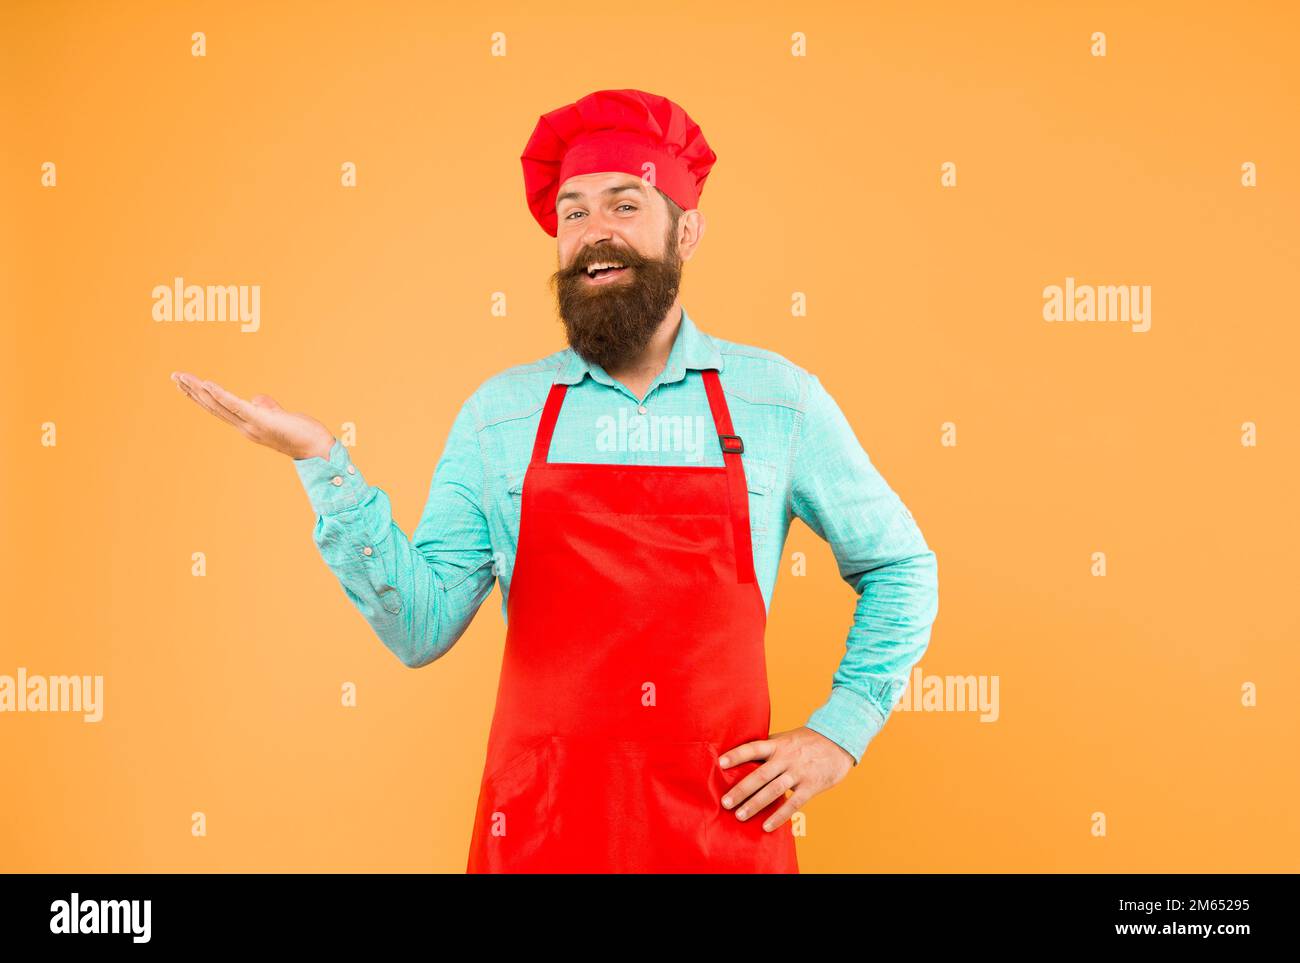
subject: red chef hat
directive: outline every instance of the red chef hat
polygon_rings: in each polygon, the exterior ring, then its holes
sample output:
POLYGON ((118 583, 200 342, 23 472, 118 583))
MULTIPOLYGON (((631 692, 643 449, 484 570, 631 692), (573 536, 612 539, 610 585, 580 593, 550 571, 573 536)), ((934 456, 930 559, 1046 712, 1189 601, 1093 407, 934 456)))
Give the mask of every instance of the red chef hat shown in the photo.
POLYGON ((683 209, 696 208, 705 181, 716 160, 701 131, 681 107, 665 97, 633 89, 600 90, 541 116, 521 156, 527 201, 532 214, 550 236, 557 236, 556 198, 561 184, 570 177, 594 172, 619 171, 645 178, 645 163, 653 163, 653 183, 683 209))

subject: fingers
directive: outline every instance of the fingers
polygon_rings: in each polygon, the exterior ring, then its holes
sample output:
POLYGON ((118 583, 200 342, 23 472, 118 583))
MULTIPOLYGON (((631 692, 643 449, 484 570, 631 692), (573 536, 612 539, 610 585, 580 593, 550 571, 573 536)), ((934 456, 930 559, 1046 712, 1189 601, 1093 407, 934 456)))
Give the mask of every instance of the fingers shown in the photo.
MULTIPOLYGON (((744 801, 736 811, 737 818, 743 821, 760 812, 775 800, 784 796, 785 792, 795 786, 796 778, 788 769, 773 775, 765 776, 760 784, 754 788, 758 791, 751 790, 746 795, 740 796, 744 801)), ((729 794, 734 797, 740 795, 736 790, 762 771, 761 768, 750 775, 729 794)))
POLYGON ((797 790, 762 824, 765 831, 770 832, 776 829, 789 819, 811 798, 811 794, 804 794, 797 790))
POLYGON ((204 380, 201 385, 208 390, 214 401, 237 418, 244 422, 251 428, 257 421, 257 408, 213 382, 204 380))
POLYGON ((241 429, 246 431, 247 425, 226 408, 218 404, 202 386, 201 382, 192 376, 184 373, 175 373, 172 377, 178 388, 198 404, 215 416, 241 429))
POLYGON ((719 764, 724 768, 729 768, 738 764, 756 759, 767 759, 775 749, 776 743, 771 739, 762 739, 742 744, 726 752, 719 757, 719 764))
POLYGON ((723 808, 730 809, 736 806, 736 816, 743 821, 761 810, 795 784, 796 780, 788 762, 772 758, 777 749, 777 740, 769 738, 744 743, 726 752, 719 757, 719 765, 725 769, 747 762, 762 759, 769 760, 763 765, 759 766, 730 788, 721 801, 723 808))
POLYGON ((721 800, 723 807, 729 810, 744 803, 748 815, 753 813, 757 807, 753 806, 749 801, 751 796, 767 785, 772 780, 779 776, 789 768, 789 762, 774 759, 756 768, 730 788, 721 800))

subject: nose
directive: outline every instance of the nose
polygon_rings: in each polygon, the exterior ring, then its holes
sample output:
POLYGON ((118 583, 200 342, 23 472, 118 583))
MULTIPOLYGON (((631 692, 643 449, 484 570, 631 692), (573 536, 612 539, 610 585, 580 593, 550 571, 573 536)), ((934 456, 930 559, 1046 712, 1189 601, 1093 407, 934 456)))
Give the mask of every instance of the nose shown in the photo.
POLYGON ((611 219, 603 210, 598 209, 590 212, 584 220, 582 238, 584 246, 591 246, 599 242, 612 238, 611 219))

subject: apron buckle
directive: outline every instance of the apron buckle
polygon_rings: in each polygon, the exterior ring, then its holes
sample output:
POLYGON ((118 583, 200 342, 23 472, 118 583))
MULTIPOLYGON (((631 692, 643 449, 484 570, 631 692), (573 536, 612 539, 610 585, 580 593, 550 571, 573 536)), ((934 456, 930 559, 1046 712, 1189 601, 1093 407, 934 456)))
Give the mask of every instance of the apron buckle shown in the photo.
POLYGON ((744 449, 743 441, 740 436, 720 433, 719 437, 723 453, 731 453, 738 454, 743 453, 744 449), (734 441, 734 446, 729 447, 728 440, 734 441))

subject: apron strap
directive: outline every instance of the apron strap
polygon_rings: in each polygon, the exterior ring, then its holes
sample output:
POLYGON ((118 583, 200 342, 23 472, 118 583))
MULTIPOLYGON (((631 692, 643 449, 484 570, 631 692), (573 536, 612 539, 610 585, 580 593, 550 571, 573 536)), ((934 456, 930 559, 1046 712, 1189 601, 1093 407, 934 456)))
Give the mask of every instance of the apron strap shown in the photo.
POLYGON ((734 433, 729 411, 716 369, 704 369, 702 374, 706 391, 722 450, 728 478, 737 570, 739 583, 756 582, 750 527, 748 489, 741 457, 744 448, 742 439, 734 433))
POLYGON ((545 463, 548 459, 553 434, 559 412, 564 400, 567 384, 560 382, 552 384, 542 412, 540 424, 536 435, 532 458, 532 464, 545 463))

